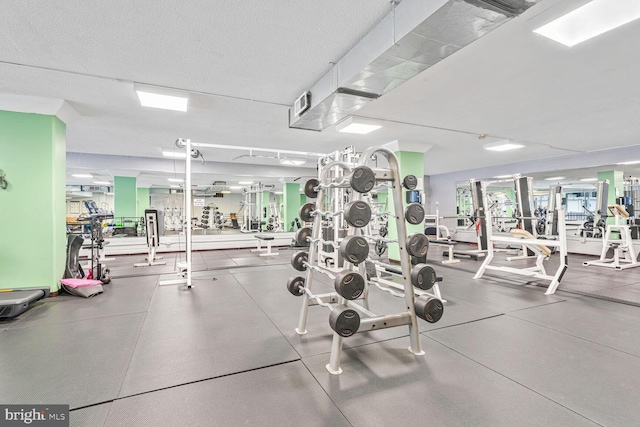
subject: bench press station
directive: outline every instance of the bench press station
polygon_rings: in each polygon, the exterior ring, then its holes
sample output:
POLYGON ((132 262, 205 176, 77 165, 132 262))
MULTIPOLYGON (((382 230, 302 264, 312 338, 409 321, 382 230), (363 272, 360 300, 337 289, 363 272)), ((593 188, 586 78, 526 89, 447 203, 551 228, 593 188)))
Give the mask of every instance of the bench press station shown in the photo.
MULTIPOLYGON (((555 292, 567 268, 568 263, 567 256, 566 231, 564 208, 561 207, 559 194, 557 203, 558 209, 558 229, 559 235, 557 240, 536 239, 532 234, 525 230, 519 229, 511 229, 511 237, 505 236, 496 236, 492 235, 491 227, 487 227, 488 236, 487 237, 489 243, 488 247, 487 256, 473 279, 478 279, 482 277, 486 270, 501 271, 550 281, 548 288, 544 295, 551 295, 555 292), (535 266, 524 268, 516 268, 512 267, 489 265, 494 258, 495 250, 492 243, 504 243, 518 245, 522 245, 529 251, 533 252, 535 256, 535 266), (555 274, 551 275, 547 274, 543 263, 551 254, 549 247, 555 247, 559 249, 560 262, 555 274)), ((489 210, 486 211, 486 221, 491 223, 491 214, 489 210)))

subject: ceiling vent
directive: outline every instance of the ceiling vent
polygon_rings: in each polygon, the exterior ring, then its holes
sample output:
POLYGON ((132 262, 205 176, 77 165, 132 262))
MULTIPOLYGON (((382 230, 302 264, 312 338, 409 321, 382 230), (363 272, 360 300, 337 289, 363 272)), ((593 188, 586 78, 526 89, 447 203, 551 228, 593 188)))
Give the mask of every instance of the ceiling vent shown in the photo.
POLYGON ((289 111, 289 126, 293 128, 320 131, 339 122, 348 116, 353 114, 369 102, 396 88, 402 84, 536 4, 539 0, 403 0, 357 44, 341 59, 307 92, 313 93, 307 112, 300 112, 299 98, 289 111))

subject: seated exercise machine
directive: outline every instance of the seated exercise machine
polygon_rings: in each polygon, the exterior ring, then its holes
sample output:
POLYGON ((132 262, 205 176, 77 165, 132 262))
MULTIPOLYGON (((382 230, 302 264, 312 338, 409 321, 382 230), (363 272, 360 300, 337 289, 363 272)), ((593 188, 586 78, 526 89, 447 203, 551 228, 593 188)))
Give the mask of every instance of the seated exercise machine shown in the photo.
POLYGON ((613 268, 617 270, 621 270, 640 266, 637 258, 638 256, 634 247, 629 225, 621 222, 629 219, 629 214, 624 207, 618 204, 611 204, 607 206, 609 211, 615 217, 615 223, 606 225, 606 231, 602 239, 602 252, 599 260, 584 262, 583 265, 588 266, 596 266, 613 268), (611 238, 612 232, 619 233, 620 239, 615 239, 611 238), (613 250, 613 256, 608 259, 607 254, 609 250, 613 250))
POLYGON ((148 249, 147 263, 138 263, 134 264, 134 267, 145 267, 150 266, 165 265, 166 261, 158 262, 156 261, 163 258, 159 256, 156 253, 160 243, 160 225, 159 214, 156 209, 146 209, 145 212, 146 234, 148 249))
MULTIPOLYGON (((486 270, 498 271, 551 281, 545 294, 549 295, 555 292, 567 268, 568 263, 567 257, 566 231, 564 210, 558 198, 557 204, 558 208, 558 236, 556 240, 535 238, 531 233, 522 229, 514 229, 510 231, 512 237, 492 235, 491 227, 488 227, 488 249, 486 258, 473 279, 478 279, 483 276, 486 270), (517 245, 523 245, 525 250, 534 254, 535 260, 535 266, 522 268, 490 265, 495 255, 494 243, 503 243, 517 245), (551 254, 549 247, 555 247, 559 249, 560 262, 558 267, 553 275, 547 274, 544 264, 551 254)), ((491 213, 487 210, 487 221, 491 222, 491 213)))

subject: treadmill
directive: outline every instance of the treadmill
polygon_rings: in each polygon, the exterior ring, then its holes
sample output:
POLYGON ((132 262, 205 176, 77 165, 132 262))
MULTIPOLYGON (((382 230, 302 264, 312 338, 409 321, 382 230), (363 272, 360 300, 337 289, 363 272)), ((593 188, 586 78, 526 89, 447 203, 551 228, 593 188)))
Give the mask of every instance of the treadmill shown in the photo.
POLYGON ((0 290, 0 319, 14 317, 24 312, 34 303, 49 296, 50 292, 50 288, 26 288, 22 289, 18 289, 0 290))

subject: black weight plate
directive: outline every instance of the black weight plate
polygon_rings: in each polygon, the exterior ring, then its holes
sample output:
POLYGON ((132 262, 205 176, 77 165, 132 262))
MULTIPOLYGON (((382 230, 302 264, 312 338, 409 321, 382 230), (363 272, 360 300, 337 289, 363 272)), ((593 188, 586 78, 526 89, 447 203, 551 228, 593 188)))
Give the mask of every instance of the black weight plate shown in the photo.
POLYGON ((339 250, 341 255, 349 262, 354 264, 358 264, 363 261, 368 257, 369 249, 369 245, 367 241, 364 237, 352 235, 344 238, 340 244, 339 250))
POLYGON ((388 228, 385 226, 381 226, 379 231, 379 235, 384 238, 385 237, 387 236, 388 232, 388 228))
POLYGON ((361 165, 354 168, 351 173, 350 178, 350 184, 352 188, 356 191, 360 193, 366 193, 370 191, 374 187, 375 183, 375 174, 372 169, 366 166, 361 165))
POLYGON ((308 180, 305 184, 304 189, 304 194, 308 197, 312 198, 316 198, 319 192, 313 189, 319 185, 319 181, 318 180, 313 178, 313 179, 308 180))
POLYGON ((361 201, 351 201, 345 205, 344 210, 344 217, 346 222, 350 225, 354 227, 360 228, 366 226, 371 219, 371 209, 368 203, 361 201))
POLYGON ((356 333, 360 325, 360 316, 355 310, 344 307, 336 307, 330 312, 329 322, 332 329, 339 335, 343 337, 349 337, 356 333))
POLYGON ((337 274, 334 283, 335 290, 343 297, 348 300, 354 300, 361 296, 364 291, 365 285, 364 278, 357 272, 346 270, 344 270, 337 274))
POLYGON ((287 284, 287 288, 292 295, 297 296, 301 296, 304 294, 304 290, 305 278, 298 276, 293 276, 288 279, 287 284))
POLYGON ((310 246, 310 242, 306 239, 311 236, 313 230, 309 227, 304 227, 299 229, 298 229, 297 233, 296 231, 295 239, 298 244, 298 245, 307 247, 310 246))
POLYGON ((383 255, 387 248, 387 243, 383 241, 377 241, 375 245, 375 251, 376 255, 381 256, 383 255))
POLYGON ((418 288, 423 290, 427 290, 431 289, 436 282, 437 278, 435 270, 430 266, 423 264, 417 264, 412 268, 411 275, 411 281, 414 286, 418 288))
POLYGON ((300 219, 305 222, 308 222, 313 221, 314 216, 313 218, 312 212, 316 211, 315 210, 315 204, 313 203, 306 203, 300 207, 299 212, 300 219))
POLYGON ((407 222, 414 225, 419 224, 424 220, 425 212, 423 207, 418 203, 411 203, 406 207, 405 212, 405 218, 407 222))
POLYGON ((444 311, 444 307, 442 301, 436 298, 425 296, 427 295, 422 295, 416 299, 414 305, 417 316, 430 323, 434 323, 438 322, 441 318, 444 311))
POLYGON ((291 263, 294 269, 298 270, 299 271, 304 271, 308 268, 307 267, 304 263, 308 261, 308 253, 304 251, 297 251, 292 255, 291 259, 291 263))
POLYGON ((406 189, 410 190, 414 190, 417 186, 418 181, 417 180, 416 176, 412 175, 407 175, 403 180, 402 184, 406 189))
POLYGON ((429 241, 426 235, 419 233, 413 233, 407 237, 406 244, 406 249, 408 253, 412 256, 417 257, 422 257, 426 256, 429 246, 429 241))

